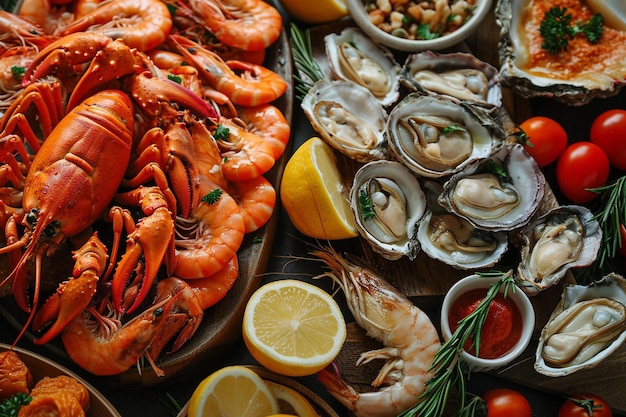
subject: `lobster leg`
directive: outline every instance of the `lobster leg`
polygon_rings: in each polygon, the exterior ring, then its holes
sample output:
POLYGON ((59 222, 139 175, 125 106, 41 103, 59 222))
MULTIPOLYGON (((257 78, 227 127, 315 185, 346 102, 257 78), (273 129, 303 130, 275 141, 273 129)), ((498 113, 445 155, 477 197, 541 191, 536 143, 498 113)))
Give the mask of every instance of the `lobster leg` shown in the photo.
POLYGON ((74 277, 61 284, 56 292, 46 300, 33 319, 33 328, 38 331, 54 320, 52 324, 44 334, 33 342, 37 344, 45 344, 62 332, 64 328, 86 309, 96 291, 96 287, 107 260, 106 247, 98 238, 95 232, 86 243, 74 253, 75 264, 73 272, 74 277))
POLYGON ((127 247, 118 264, 112 281, 113 301, 116 311, 124 312, 123 300, 125 291, 142 256, 145 258, 145 268, 139 292, 132 305, 127 308, 125 312, 130 313, 138 307, 148 294, 151 286, 155 281, 159 268, 169 251, 173 254, 174 236, 174 221, 167 201, 158 187, 142 187, 138 189, 118 196, 118 201, 139 203, 145 215, 138 223, 135 228, 127 237, 127 247))

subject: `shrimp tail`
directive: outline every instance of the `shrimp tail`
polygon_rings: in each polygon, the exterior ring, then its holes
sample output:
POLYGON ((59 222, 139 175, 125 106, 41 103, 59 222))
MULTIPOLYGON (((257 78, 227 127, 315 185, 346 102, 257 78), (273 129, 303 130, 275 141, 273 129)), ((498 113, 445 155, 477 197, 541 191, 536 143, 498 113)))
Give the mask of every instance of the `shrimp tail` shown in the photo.
POLYGON ((331 364, 317 373, 317 378, 326 388, 331 395, 335 398, 344 406, 350 410, 354 411, 356 408, 358 400, 360 396, 356 390, 342 379, 337 363, 334 360, 331 364))

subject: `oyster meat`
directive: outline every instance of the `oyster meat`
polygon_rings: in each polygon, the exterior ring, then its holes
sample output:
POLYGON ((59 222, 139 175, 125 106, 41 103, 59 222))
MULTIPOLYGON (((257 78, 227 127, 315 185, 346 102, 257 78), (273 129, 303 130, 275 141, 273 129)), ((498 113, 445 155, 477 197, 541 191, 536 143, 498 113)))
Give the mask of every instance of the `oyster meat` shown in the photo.
POLYGON ((553 313, 542 331, 536 354, 535 369, 541 374, 554 377, 567 375, 579 370, 595 366, 617 349, 623 342, 626 337, 626 280, 618 274, 610 274, 588 286, 572 285, 565 287, 561 301, 553 313))
POLYGON ((508 244, 507 234, 503 232, 491 232, 475 228, 466 220, 451 213, 427 211, 420 222, 418 234, 421 249, 432 258, 440 261, 459 269, 474 269, 487 267, 495 265, 506 251, 508 244))
POLYGON ((359 29, 354 27, 348 27, 338 34, 332 33, 325 36, 324 41, 327 59, 335 77, 339 79, 352 81, 368 89, 383 106, 390 106, 398 100, 399 95, 401 67, 387 48, 377 43, 359 29))
POLYGON ((585 207, 572 205, 556 207, 540 217, 532 221, 521 230, 518 235, 521 248, 521 261, 518 266, 516 279, 525 292, 532 294, 550 287, 559 281, 570 268, 586 266, 595 261, 602 238, 602 231, 593 214, 585 207))
POLYGON ((404 64, 402 81, 409 89, 419 91, 427 94, 442 95, 460 100, 469 101, 494 109, 501 105, 502 94, 500 86, 500 76, 496 68, 468 53, 439 53, 431 51, 425 51, 408 56, 404 64))
POLYGON ((501 147, 504 141, 504 129, 500 123, 483 112, 475 111, 473 107, 442 98, 413 93, 408 95, 395 106, 389 115, 387 123, 387 137, 392 154, 401 162, 418 175, 433 178, 439 178, 456 172, 474 161, 489 157, 501 147))
POLYGON ((301 107, 314 128, 324 140, 344 155, 361 162, 387 158, 387 143, 385 134, 387 115, 383 108, 370 91, 358 85, 351 81, 322 79, 314 84, 302 100, 301 107))
POLYGON ((527 223, 537 210, 544 194, 545 178, 534 160, 520 144, 505 145, 495 156, 476 162, 450 178, 444 185, 442 193, 438 197, 439 204, 447 210, 465 218, 478 228, 499 231, 510 231, 527 223))
POLYGON ((362 166, 355 175, 350 194, 350 201, 356 221, 357 228, 362 237, 369 243, 372 249, 388 259, 393 260, 406 256, 410 259, 414 259, 419 251, 419 243, 417 239, 418 224, 426 209, 426 197, 416 177, 403 165, 394 161, 373 161, 362 166))
MULTIPOLYGON (((626 82, 626 31, 618 25, 614 27, 604 26, 602 35, 597 43, 590 43, 585 36, 576 36, 571 39, 564 51, 552 54, 541 48, 544 40, 539 29, 547 11, 553 6, 564 7, 570 16, 572 25, 579 22, 586 22, 595 14, 583 0, 499 0, 496 9, 496 20, 501 28, 501 38, 499 43, 500 71, 504 85, 514 87, 516 91, 525 97, 543 96, 553 98, 569 105, 583 105, 597 97, 607 97, 617 94, 626 82)), ((591 2, 602 3, 603 9, 612 12, 603 14, 605 21, 611 22, 614 17, 624 16, 624 1, 608 1, 591 2)))

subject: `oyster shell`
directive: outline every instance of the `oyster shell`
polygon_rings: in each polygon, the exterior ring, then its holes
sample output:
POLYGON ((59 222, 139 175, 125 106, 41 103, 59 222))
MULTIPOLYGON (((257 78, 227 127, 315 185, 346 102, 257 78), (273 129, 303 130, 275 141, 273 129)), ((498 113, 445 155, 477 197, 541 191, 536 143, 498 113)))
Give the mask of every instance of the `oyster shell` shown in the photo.
POLYGON ((485 113, 478 111, 473 107, 446 99, 412 93, 403 98, 392 110, 387 121, 387 137, 392 154, 401 162, 418 175, 433 178, 443 177, 459 171, 472 162, 488 157, 498 150, 504 142, 505 135, 502 125, 485 113))
POLYGON ((309 90, 301 102, 301 107, 314 128, 324 140, 344 155, 361 162, 387 158, 387 143, 385 134, 387 115, 383 108, 369 90, 356 84, 351 81, 322 79, 314 84, 309 90))
POLYGON ((543 290, 557 283, 570 268, 586 266, 595 261, 602 238, 602 230, 590 210, 585 207, 572 205, 556 207, 533 221, 520 230, 521 261, 518 266, 516 278, 526 293, 533 294, 543 290))
POLYGON ((536 353, 535 369, 541 374, 554 377, 567 375, 582 369, 594 367, 618 348, 626 338, 626 280, 618 274, 610 274, 588 286, 580 285, 565 286, 560 302, 542 331, 536 353))
POLYGON ((439 53, 431 51, 425 51, 408 56, 404 64, 402 74, 402 83, 412 90, 422 92, 427 94, 442 95, 464 101, 470 101, 494 109, 500 106, 502 101, 502 92, 500 86, 500 75, 496 68, 468 53, 439 53))
POLYGON ((438 198, 439 205, 464 218, 478 228, 497 231, 510 231, 527 223, 537 210, 544 194, 545 178, 534 160, 519 143, 505 146, 496 154, 488 159, 477 161, 452 177, 444 184, 443 191, 438 198))
MULTIPOLYGON (((551 0, 499 0, 496 7, 496 20, 501 29, 501 36, 499 44, 500 70, 503 85, 514 87, 516 91, 524 97, 550 97, 569 105, 584 105, 596 97, 603 98, 617 94, 626 82, 626 32, 604 26, 603 35, 598 44, 592 45, 583 37, 570 41, 566 51, 555 55, 548 54, 541 47, 542 39, 538 29, 545 12, 550 6, 551 0)), ((585 21, 593 14, 581 0, 569 0, 554 5, 567 8, 569 13, 585 16, 585 21)), ((616 7, 615 15, 619 15, 618 8, 623 7, 623 2, 619 0, 612 5, 603 1, 605 8, 616 7)), ((572 24, 578 19, 573 17, 572 24)))
POLYGON ((399 97, 400 78, 401 68, 390 51, 385 47, 377 43, 359 29, 354 27, 348 27, 338 34, 334 33, 329 34, 324 37, 325 50, 328 61, 335 78, 352 81, 370 90, 383 106, 389 106, 397 101, 399 97))
POLYGON ((419 226, 418 237, 421 249, 432 258, 440 261, 459 269, 474 269, 487 267, 495 265, 506 251, 508 246, 508 238, 506 232, 493 232, 477 229, 466 220, 454 214, 443 212, 434 212, 429 210, 423 216, 419 226))
POLYGON ((419 251, 419 243, 417 239, 418 222, 426 211, 426 197, 417 179, 412 172, 403 165, 394 161, 373 161, 362 166, 355 175, 350 194, 350 202, 356 221, 357 228, 362 236, 376 252, 388 259, 393 260, 406 256, 410 259, 414 259, 419 251))

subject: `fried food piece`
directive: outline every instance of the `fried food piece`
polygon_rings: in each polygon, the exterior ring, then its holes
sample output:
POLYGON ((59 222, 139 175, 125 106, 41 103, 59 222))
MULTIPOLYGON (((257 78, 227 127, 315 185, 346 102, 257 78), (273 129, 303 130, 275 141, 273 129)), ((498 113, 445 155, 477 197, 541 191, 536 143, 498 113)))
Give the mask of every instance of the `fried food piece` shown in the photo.
POLYGON ((89 410, 90 402, 89 392, 86 387, 72 377, 62 375, 54 377, 45 377, 39 381, 31 391, 32 400, 30 404, 21 408, 18 417, 52 417, 56 416, 63 417, 80 417, 85 416, 85 411, 89 410))
POLYGON ((23 393, 28 394, 33 385, 33 378, 28 368, 15 352, 10 350, 0 353, 0 401, 19 393, 23 393))

